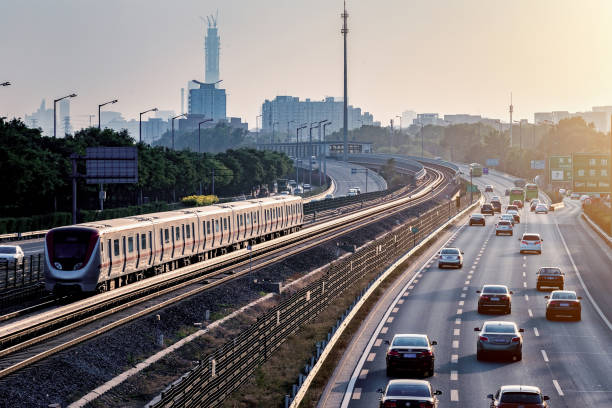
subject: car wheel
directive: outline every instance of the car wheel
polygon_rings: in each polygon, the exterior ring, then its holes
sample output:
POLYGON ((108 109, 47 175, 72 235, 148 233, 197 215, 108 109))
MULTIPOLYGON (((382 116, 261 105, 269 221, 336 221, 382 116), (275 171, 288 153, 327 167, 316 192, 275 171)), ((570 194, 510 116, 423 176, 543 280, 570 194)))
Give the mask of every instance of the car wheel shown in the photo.
POLYGON ((392 377, 394 374, 393 370, 391 369, 393 368, 387 367, 386 369, 386 373, 387 377, 392 377))
POLYGON ((576 321, 580 321, 581 319, 581 312, 578 312, 575 317, 576 319, 576 321))
POLYGON ((484 352, 483 352, 479 350, 477 350, 476 359, 479 360, 479 361, 484 359, 484 352))
POLYGON ((551 313, 547 311, 546 314, 546 319, 548 320, 552 320, 552 315, 551 313))
POLYGON ((511 314, 511 306, 509 306, 506 311, 507 314, 511 314))
POLYGON ((522 351, 520 352, 515 355, 516 359, 516 361, 521 361, 522 359, 522 351))
POLYGON ((537 284, 536 288, 539 292, 541 290, 541 286, 538 284, 537 284))

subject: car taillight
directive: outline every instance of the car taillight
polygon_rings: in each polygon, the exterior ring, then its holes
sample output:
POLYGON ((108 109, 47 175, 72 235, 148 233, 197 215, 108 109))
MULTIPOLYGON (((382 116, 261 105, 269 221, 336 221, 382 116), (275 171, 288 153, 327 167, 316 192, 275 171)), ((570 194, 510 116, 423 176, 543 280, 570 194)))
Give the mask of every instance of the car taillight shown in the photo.
POLYGON ((538 245, 538 244, 542 243, 539 241, 535 241, 534 244, 538 245))
POLYGON ((505 295, 499 295, 499 298, 502 300, 506 300, 507 298, 507 296, 505 295))
POLYGON ((397 403, 394 401, 385 401, 384 406, 384 408, 395 408, 397 407, 397 403))
POLYGON ((526 245, 528 244, 528 242, 524 240, 520 242, 523 244, 526 245))
POLYGON ((422 357, 432 356, 433 354, 431 350, 425 350, 420 353, 422 357))
POLYGON ((419 406, 419 408, 432 408, 434 407, 433 403, 429 402, 421 402, 419 406))
POLYGON ((513 337, 512 340, 512 342, 520 342, 520 337, 513 337))
POLYGON ((491 298, 488 296, 485 295, 481 296, 483 300, 488 300, 491 298))
POLYGON ((400 355, 398 351, 394 350, 389 350, 391 351, 388 351, 387 355, 390 356, 396 357, 400 355))
POLYGON ((488 337, 483 336, 479 336, 479 340, 481 341, 488 342, 489 338, 488 340, 488 337))

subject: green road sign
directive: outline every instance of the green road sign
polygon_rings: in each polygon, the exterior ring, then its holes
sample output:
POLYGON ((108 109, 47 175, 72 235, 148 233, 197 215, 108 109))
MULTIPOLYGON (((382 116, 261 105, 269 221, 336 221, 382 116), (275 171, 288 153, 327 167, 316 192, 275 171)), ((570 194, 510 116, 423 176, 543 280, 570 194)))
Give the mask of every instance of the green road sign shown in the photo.
POLYGON ((573 171, 572 170, 573 183, 573 191, 580 193, 609 193, 611 190, 610 185, 609 164, 610 156, 606 154, 588 153, 572 153, 573 171))
POLYGON ((479 190, 477 186, 478 185, 470 184, 468 182, 466 190, 468 192, 478 192, 479 190))
POLYGON ((550 156, 549 159, 549 180, 552 182, 567 182, 571 181, 572 177, 572 160, 571 156, 550 156))

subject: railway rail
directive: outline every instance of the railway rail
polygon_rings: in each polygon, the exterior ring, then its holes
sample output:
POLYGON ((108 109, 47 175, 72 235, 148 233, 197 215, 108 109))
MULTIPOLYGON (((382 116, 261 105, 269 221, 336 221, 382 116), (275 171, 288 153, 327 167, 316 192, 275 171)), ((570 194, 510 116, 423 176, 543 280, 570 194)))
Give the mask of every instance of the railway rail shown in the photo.
POLYGON ((392 215, 423 203, 435 197, 445 189, 448 175, 437 169, 428 167, 429 183, 422 185, 407 197, 403 196, 329 221, 320 222, 293 234, 254 246, 252 251, 241 250, 213 259, 213 265, 195 264, 124 287, 33 316, 17 319, 0 327, 0 379, 54 354, 113 329, 128 322, 158 310, 250 272, 251 267, 260 268, 279 261, 280 257, 284 258, 373 223, 392 215), (182 293, 123 316, 118 319, 63 341, 49 342, 53 338, 76 330, 92 323, 177 291, 181 289, 182 293))

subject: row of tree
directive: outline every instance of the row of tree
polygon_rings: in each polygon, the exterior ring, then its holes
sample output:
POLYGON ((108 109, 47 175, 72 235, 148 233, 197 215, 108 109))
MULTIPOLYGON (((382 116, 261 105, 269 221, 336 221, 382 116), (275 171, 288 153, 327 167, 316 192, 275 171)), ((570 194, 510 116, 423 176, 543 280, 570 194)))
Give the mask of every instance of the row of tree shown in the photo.
MULTIPOLYGON (((151 146, 141 143, 136 144, 126 131, 117 132, 109 129, 88 128, 62 138, 57 138, 42 136, 40 130, 28 128, 23 122, 17 119, 8 122, 0 119, 0 188, 3 193, 0 197, 0 217, 26 216, 57 211, 70 211, 72 194, 71 185, 71 163, 70 156, 75 153, 84 156, 87 147, 105 146, 109 147, 136 146, 138 151, 139 182, 135 184, 115 184, 103 186, 107 193, 106 207, 120 207, 141 202, 141 197, 146 201, 176 201, 185 196, 199 193, 201 184, 203 195, 212 193, 212 176, 214 168, 215 195, 230 196, 251 193, 254 188, 272 183, 276 179, 291 173, 292 161, 284 154, 260 151, 248 148, 232 149, 217 154, 196 152, 187 150, 173 150, 160 146, 151 146)), ((78 179, 78 207, 82 209, 98 209, 98 185, 87 185, 83 179, 78 179)), ((80 161, 78 171, 85 175, 85 164, 80 161)), ((214 137, 222 138, 226 135, 221 132, 214 137)))

